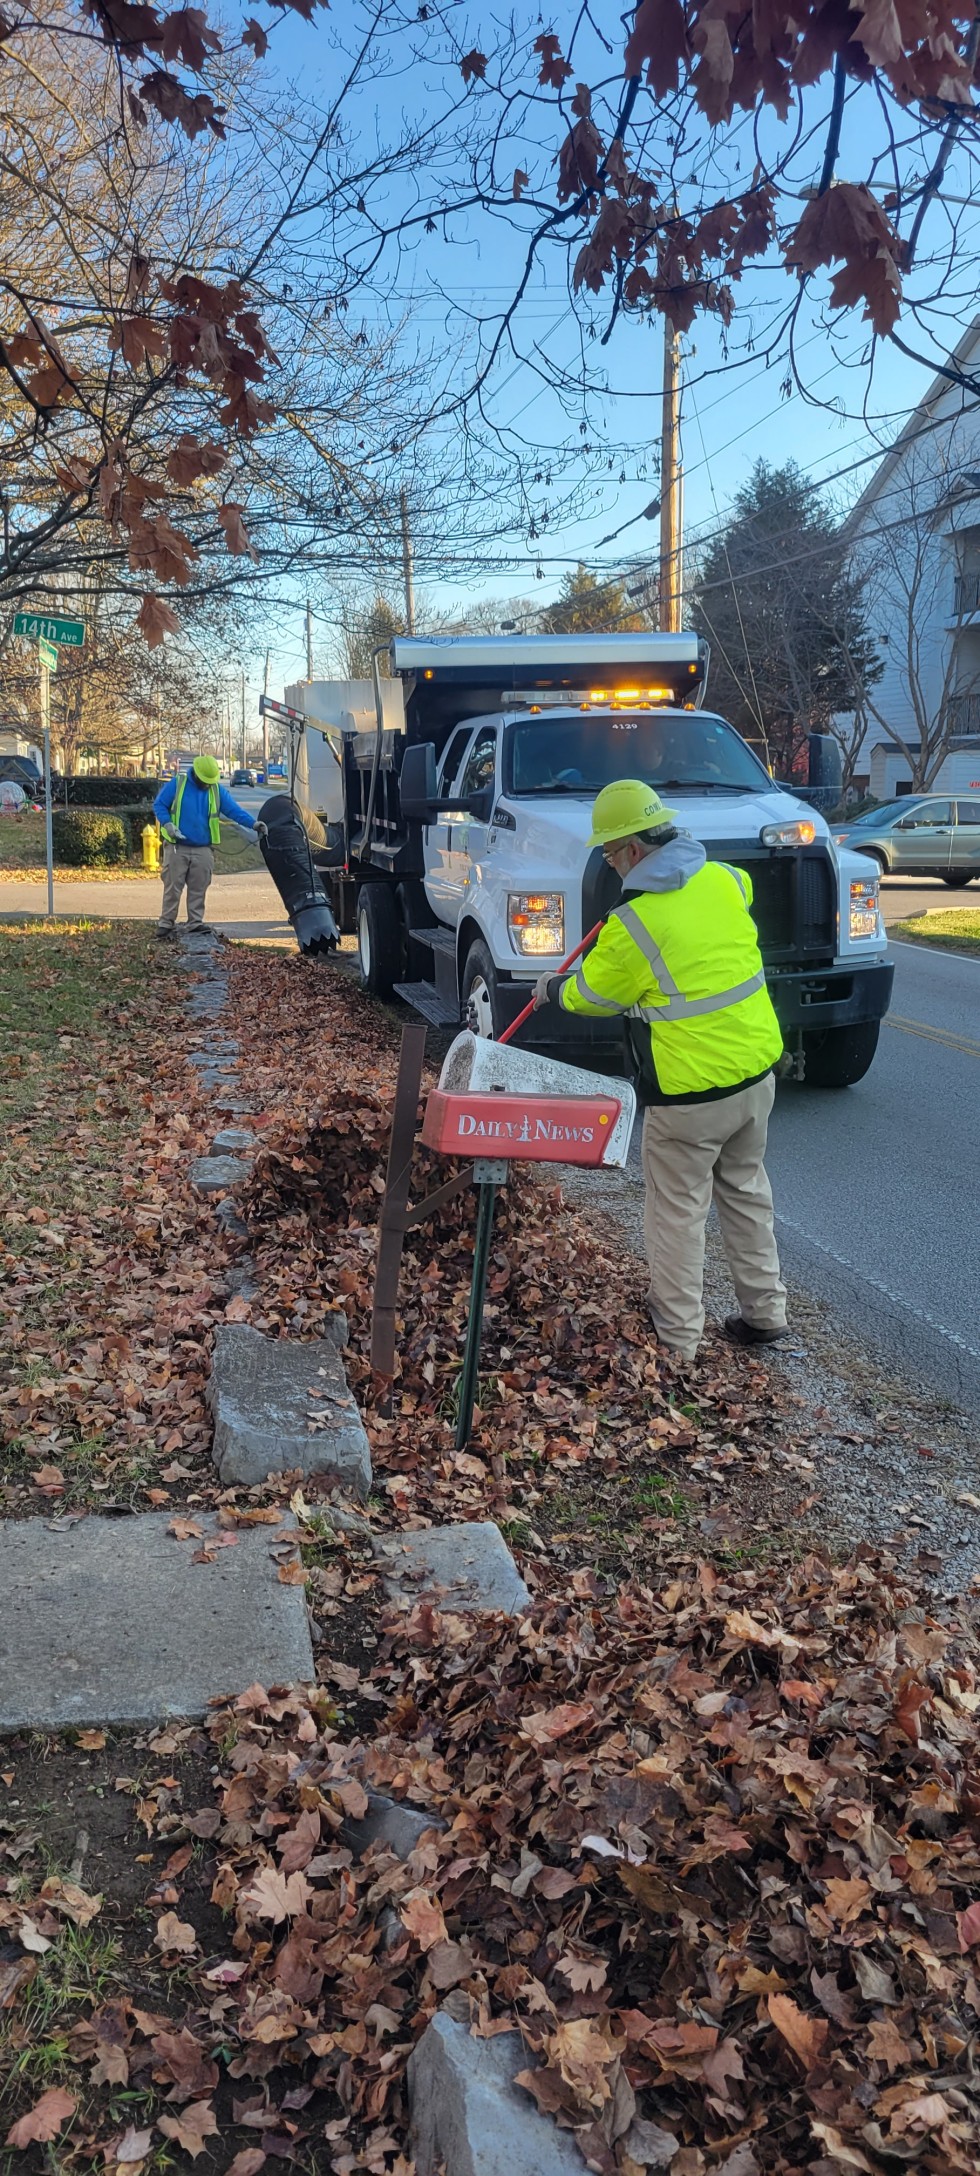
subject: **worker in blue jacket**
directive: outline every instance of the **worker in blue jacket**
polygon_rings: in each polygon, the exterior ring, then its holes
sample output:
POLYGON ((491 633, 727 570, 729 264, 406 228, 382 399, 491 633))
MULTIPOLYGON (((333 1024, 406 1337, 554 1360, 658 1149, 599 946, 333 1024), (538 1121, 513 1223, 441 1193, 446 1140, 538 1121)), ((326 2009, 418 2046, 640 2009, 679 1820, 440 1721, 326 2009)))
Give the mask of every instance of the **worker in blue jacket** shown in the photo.
POLYGON ((220 820, 222 816, 246 829, 262 833, 266 828, 238 804, 220 780, 220 768, 214 756, 198 756, 190 769, 165 783, 154 801, 154 812, 166 842, 163 859, 163 904, 156 937, 162 942, 173 939, 182 892, 187 891, 187 929, 194 934, 207 931, 203 918, 205 899, 214 872, 214 848, 220 843, 220 820))

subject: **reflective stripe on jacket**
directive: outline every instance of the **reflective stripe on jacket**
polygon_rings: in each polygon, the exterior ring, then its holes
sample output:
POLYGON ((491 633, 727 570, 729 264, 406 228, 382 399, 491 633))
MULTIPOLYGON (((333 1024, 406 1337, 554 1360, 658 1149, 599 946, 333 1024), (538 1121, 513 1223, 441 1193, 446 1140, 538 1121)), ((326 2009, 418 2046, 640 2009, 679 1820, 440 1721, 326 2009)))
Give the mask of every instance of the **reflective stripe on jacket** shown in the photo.
MULTIPOLYGON (((208 794, 209 827, 211 846, 218 847, 221 837, 219 817, 220 796, 218 785, 212 785, 206 789, 208 794)), ((180 831, 180 811, 189 773, 182 772, 177 783, 171 814, 171 821, 175 830, 180 831)))
POLYGON ((577 1014, 625 1017, 635 1045, 646 1040, 633 1023, 648 1023, 654 1080, 664 1098, 705 1096, 734 1089, 765 1074, 780 1057, 784 1042, 766 986, 755 927, 750 914, 753 887, 746 872, 705 860, 666 889, 657 884, 656 857, 666 849, 655 849, 630 877, 627 897, 610 915, 595 946, 577 972, 561 985, 559 1000, 564 1010, 577 1014))

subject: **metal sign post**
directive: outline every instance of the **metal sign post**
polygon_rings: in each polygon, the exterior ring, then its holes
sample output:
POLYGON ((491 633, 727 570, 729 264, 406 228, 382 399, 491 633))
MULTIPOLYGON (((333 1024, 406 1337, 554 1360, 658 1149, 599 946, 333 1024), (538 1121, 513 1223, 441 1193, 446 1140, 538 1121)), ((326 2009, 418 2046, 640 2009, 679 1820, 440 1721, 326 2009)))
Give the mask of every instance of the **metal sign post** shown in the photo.
POLYGON ((44 768, 46 869, 47 875, 47 918, 52 918, 54 913, 53 872, 53 847, 50 706, 51 645, 42 640, 39 645, 40 699, 44 768))
POLYGON ((497 1159, 479 1159, 474 1163, 473 1178, 478 1190, 478 1205, 466 1340, 459 1384, 459 1402, 454 1449, 463 1450, 469 1440, 477 1394, 484 1305, 497 1192, 508 1180, 508 1163, 497 1159))
POLYGON ((44 767, 46 866, 47 880, 47 918, 54 918, 50 701, 50 675, 57 670, 58 646, 83 647, 85 640, 85 621, 25 611, 15 614, 13 628, 14 635, 30 636, 37 641, 40 679, 40 704, 44 767))

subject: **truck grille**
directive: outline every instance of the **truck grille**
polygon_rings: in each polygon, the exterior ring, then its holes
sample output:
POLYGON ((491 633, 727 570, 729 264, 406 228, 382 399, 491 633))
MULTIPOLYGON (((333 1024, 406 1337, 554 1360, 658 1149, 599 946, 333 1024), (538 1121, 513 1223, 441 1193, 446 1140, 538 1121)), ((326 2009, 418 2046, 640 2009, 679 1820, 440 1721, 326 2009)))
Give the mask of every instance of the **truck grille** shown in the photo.
POLYGON ((727 861, 747 871, 753 886, 752 910, 764 963, 768 966, 833 959, 836 950, 837 910, 833 867, 825 848, 780 853, 748 854, 735 842, 711 842, 708 847, 710 858, 727 861))
MULTIPOLYGON (((824 846, 778 853, 746 851, 744 840, 710 842, 707 846, 709 857, 742 868, 749 874, 753 888, 753 913, 764 963, 768 967, 829 962, 836 956, 837 906, 833 865, 824 846)), ((589 929, 618 902, 621 892, 618 879, 604 863, 599 848, 589 857, 583 887, 583 929, 589 929)))

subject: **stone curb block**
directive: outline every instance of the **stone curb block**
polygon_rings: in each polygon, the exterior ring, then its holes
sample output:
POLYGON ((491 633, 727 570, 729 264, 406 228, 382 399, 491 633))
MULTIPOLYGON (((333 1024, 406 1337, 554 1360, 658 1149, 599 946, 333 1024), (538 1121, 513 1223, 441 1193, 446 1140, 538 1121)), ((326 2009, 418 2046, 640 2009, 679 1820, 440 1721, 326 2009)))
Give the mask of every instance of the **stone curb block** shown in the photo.
POLYGON ((371 1483, 370 1448, 355 1400, 350 1392, 338 1350, 347 1333, 346 1316, 340 1315, 332 1334, 308 1343, 267 1338, 252 1327, 228 1324, 217 1326, 208 1400, 215 1420, 213 1457, 223 1484, 256 1485, 275 1473, 298 1470, 303 1474, 329 1474, 364 1501, 371 1483), (319 1424, 314 1433, 307 1424, 314 1416, 319 1424))
POLYGON ((249 1176, 252 1166, 250 1161, 233 1155, 208 1155, 194 1159, 189 1168, 190 1182, 197 1193, 204 1195, 226 1191, 236 1186, 249 1176))
POLYGON ((442 1833, 446 1823, 435 1814, 423 1812, 412 1806, 372 1791, 365 1786, 368 1803, 367 1813, 359 1819, 345 1818, 341 1832, 343 1842, 360 1859, 372 1845, 379 1844, 401 1860, 408 1859, 424 1833, 434 1829, 442 1833))
POLYGON ((443 2169, 455 2176, 583 2176, 586 2165, 573 2138, 540 2113, 533 2102, 513 2081, 520 2071, 535 2066, 518 2032, 502 2034, 486 2041, 472 2037, 467 2026, 440 2011, 430 2023, 409 2060, 407 2072, 412 2148, 417 2176, 440 2176, 443 2169))
POLYGON ((451 1611, 498 1611, 514 1617, 529 1608, 532 1599, 498 1527, 492 1522, 468 1522, 378 1538, 375 1556, 386 1565, 384 1580, 390 1600, 408 1609, 424 1596, 435 1600, 441 1608, 451 1611))
POLYGON ((223 1128, 215 1135, 211 1150, 212 1155, 224 1154, 243 1155, 251 1148, 257 1145, 258 1137, 253 1131, 242 1127, 230 1126, 223 1128))

